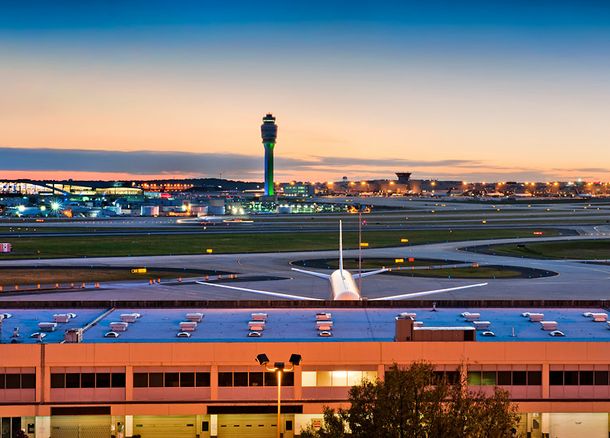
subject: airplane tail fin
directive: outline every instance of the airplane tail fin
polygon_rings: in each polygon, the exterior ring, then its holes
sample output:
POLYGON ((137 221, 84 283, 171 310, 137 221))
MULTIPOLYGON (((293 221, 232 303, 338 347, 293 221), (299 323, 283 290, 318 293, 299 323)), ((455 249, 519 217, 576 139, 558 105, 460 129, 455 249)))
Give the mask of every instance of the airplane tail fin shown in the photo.
POLYGON ((343 272, 344 268, 343 257, 343 250, 342 229, 342 222, 340 219, 339 224, 339 268, 340 272, 343 272))

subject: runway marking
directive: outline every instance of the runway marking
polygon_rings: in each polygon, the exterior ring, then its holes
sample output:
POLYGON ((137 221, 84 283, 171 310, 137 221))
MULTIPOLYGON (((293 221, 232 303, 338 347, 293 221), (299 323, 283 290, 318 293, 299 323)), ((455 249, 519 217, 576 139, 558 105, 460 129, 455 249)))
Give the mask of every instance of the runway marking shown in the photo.
POLYGON ((274 296, 282 298, 294 299, 299 300, 311 300, 322 301, 321 299, 294 295, 280 293, 246 288, 217 284, 210 283, 201 281, 194 282, 201 285, 206 285, 216 287, 230 289, 252 293, 264 295, 274 296))
POLYGON ((426 291, 397 295, 385 297, 376 298, 368 299, 371 301, 392 300, 413 297, 422 296, 439 293, 447 292, 457 290, 479 287, 488 285, 488 283, 478 283, 480 284, 475 284, 450 288, 441 289, 426 291))

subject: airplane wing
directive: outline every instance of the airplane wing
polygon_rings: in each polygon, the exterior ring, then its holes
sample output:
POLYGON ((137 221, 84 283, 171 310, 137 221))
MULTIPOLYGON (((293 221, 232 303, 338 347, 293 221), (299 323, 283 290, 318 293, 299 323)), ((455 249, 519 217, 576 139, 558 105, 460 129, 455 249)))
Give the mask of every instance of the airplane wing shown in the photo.
POLYGON ((387 268, 383 268, 377 270, 364 272, 359 274, 354 274, 351 276, 355 279, 363 278, 374 275, 389 271, 389 269, 387 268))
POLYGON ((305 300, 312 300, 321 301, 320 299, 314 298, 295 295, 286 294, 277 292, 267 291, 247 288, 232 286, 221 284, 211 283, 203 281, 196 281, 197 284, 222 288, 230 289, 239 291, 253 293, 263 295, 272 296, 280 298, 288 299, 305 300))
POLYGON ((304 270, 292 267, 291 270, 301 273, 321 278, 326 280, 330 279, 330 275, 313 271, 304 270))
POLYGON ((421 296, 429 295, 446 292, 484 286, 488 285, 488 283, 478 283, 474 284, 449 288, 433 290, 411 293, 397 295, 384 297, 373 298, 368 301, 372 301, 393 300, 404 299, 421 296))

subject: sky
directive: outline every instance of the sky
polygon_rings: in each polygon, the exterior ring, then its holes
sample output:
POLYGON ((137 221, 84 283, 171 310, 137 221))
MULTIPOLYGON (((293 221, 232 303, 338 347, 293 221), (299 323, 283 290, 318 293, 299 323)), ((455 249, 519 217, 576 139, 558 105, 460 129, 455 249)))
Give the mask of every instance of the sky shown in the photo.
POLYGON ((205 177, 263 180, 261 116, 270 111, 277 117, 276 181, 316 181, 369 178, 391 178, 396 171, 412 171, 414 178, 436 178, 472 181, 610 179, 610 1, 490 1, 317 1, 172 1, 150 0, 28 1, 0 0, 0 178, 60 178, 91 179, 205 177))

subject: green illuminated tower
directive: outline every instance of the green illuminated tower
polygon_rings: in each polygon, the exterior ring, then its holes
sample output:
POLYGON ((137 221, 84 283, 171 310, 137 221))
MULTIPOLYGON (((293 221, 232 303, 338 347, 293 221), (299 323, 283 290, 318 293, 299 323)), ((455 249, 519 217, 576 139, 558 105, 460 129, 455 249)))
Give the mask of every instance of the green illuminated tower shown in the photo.
POLYGON ((275 196, 274 183, 274 149, 277 137, 277 130, 278 128, 275 122, 275 118, 270 112, 263 117, 263 123, 261 126, 261 134, 263 143, 265 150, 265 169, 264 192, 265 196, 275 196))

